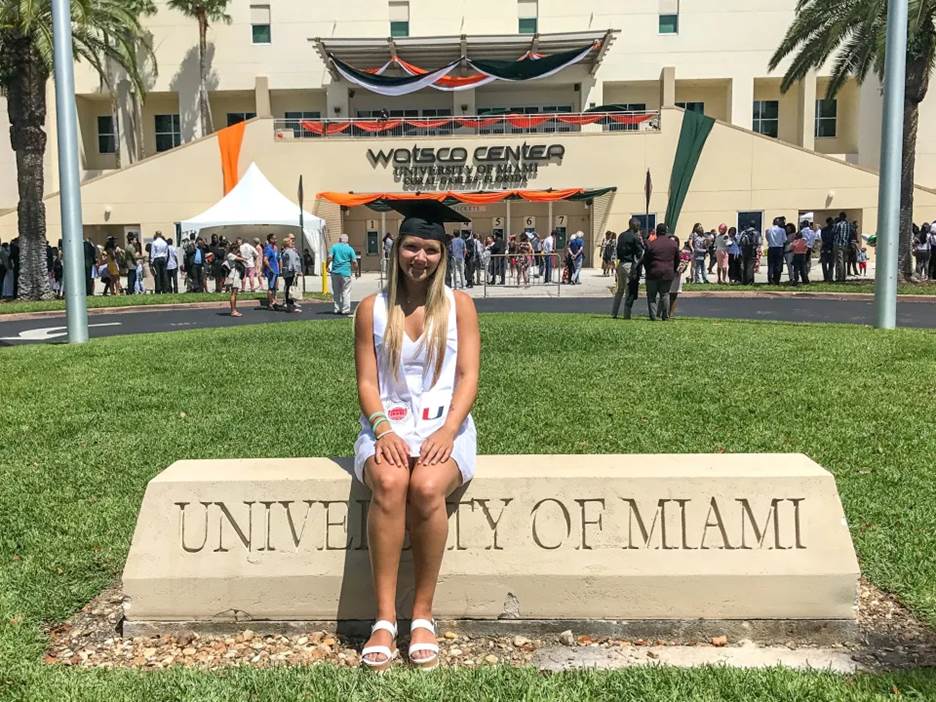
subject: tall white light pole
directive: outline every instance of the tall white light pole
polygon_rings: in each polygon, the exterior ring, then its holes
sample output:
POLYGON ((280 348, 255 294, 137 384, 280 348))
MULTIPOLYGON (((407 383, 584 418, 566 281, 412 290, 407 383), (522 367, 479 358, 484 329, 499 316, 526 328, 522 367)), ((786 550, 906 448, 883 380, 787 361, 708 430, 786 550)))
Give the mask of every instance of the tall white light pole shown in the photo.
POLYGON ((54 75, 57 118, 57 139, 59 155, 60 201, 63 235, 66 317, 69 343, 83 343, 88 341, 88 332, 84 264, 83 237, 78 158, 78 137, 74 82, 74 66, 70 4, 70 0, 52 0, 54 55, 54 75))
POLYGON ((875 328, 892 329, 896 327, 896 302, 898 250, 899 240, 903 234, 900 230, 900 212, 906 61, 908 22, 908 0, 888 0, 883 112, 879 188, 875 283, 875 328))

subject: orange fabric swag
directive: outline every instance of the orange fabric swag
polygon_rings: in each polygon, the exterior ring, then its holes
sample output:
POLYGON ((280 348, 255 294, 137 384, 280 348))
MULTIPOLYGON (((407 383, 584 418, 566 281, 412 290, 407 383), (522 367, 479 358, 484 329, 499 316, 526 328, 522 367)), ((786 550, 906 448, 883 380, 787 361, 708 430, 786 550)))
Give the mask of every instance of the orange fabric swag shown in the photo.
POLYGON ((237 184, 239 180, 238 164, 246 123, 240 122, 217 132, 220 151, 223 180, 224 195, 228 194, 237 184))
POLYGON ((346 207, 354 207, 369 204, 379 200, 433 199, 441 202, 449 198, 468 204, 488 204, 501 202, 510 197, 518 198, 531 202, 553 202, 560 201, 584 192, 584 188, 569 188, 556 190, 508 190, 492 192, 472 193, 452 191, 425 193, 370 193, 366 194, 344 193, 325 191, 317 194, 318 198, 346 207))

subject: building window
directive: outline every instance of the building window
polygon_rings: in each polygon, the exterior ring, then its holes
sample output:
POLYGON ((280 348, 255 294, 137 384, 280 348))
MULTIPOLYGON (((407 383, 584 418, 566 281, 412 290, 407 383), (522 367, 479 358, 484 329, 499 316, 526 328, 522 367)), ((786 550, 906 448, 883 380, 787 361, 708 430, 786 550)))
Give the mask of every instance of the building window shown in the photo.
POLYGON ((410 9, 408 0, 391 0, 389 4, 390 33, 391 37, 409 37, 409 32, 410 9))
POLYGON ((834 99, 816 99, 815 129, 815 136, 832 138, 836 137, 837 131, 837 101, 834 99))
POLYGON ((763 211, 740 211, 737 216, 737 228, 740 233, 750 227, 759 233, 763 232, 763 211))
POLYGON ((312 112, 300 111, 287 111, 284 116, 286 121, 286 127, 292 129, 296 139, 301 136, 306 137, 316 136, 314 132, 307 131, 301 129, 301 120, 316 120, 321 119, 321 113, 317 111, 312 112))
POLYGON ((636 219, 640 224, 640 231, 646 233, 656 229, 656 213, 652 213, 648 215, 644 213, 639 214, 632 214, 631 219, 636 219))
POLYGON ((676 106, 682 108, 687 111, 696 112, 700 114, 704 114, 704 102, 698 101, 688 101, 684 102, 676 102, 676 106))
POLYGON ((227 126, 231 126, 238 123, 252 119, 256 117, 256 113, 250 112, 227 112, 227 126))
POLYGON ((778 107, 779 103, 775 100, 755 100, 753 103, 753 122, 752 127, 754 132, 774 138, 778 138, 778 107))
POLYGON ((678 15, 673 14, 669 15, 660 15, 658 29, 659 34, 678 34, 678 15))
POLYGON ((679 28, 679 0, 658 0, 658 30, 659 34, 678 34, 679 28))
POLYGON ((523 34, 535 34, 538 30, 538 0, 518 0, 518 33, 523 34))
POLYGON ((100 154, 113 154, 117 152, 117 146, 118 138, 116 121, 112 115, 97 116, 98 149, 100 154))
POLYGON ((162 115, 155 115, 156 152, 162 152, 171 149, 181 144, 181 122, 179 114, 166 114, 162 115))
POLYGON ((518 34, 533 34, 537 33, 537 18, 533 17, 534 18, 519 18, 518 23, 518 34))
POLYGON ((271 18, 270 5, 266 4, 257 4, 255 5, 250 5, 251 18, 252 40, 253 44, 271 44, 271 18))

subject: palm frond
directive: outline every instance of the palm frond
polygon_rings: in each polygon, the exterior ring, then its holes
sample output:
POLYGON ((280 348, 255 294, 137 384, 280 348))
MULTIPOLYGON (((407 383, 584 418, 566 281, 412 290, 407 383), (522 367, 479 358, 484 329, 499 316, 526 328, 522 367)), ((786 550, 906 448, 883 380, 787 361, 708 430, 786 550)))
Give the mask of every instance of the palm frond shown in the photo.
MULTIPOLYGON (((872 70, 879 76, 883 75, 885 57, 887 0, 797 0, 794 20, 769 62, 769 69, 773 70, 786 60, 791 60, 781 82, 781 91, 786 91, 813 70, 829 67, 831 71, 827 97, 833 97, 852 77, 861 83, 872 70)), ((909 0, 908 58, 924 57, 932 68, 936 67, 936 0, 909 0)))
POLYGON ((207 18, 209 22, 222 22, 226 24, 230 24, 232 20, 231 16, 227 13, 227 9, 230 4, 230 0, 168 0, 166 5, 190 17, 196 17, 202 14, 207 18))
MULTIPOLYGON (((104 84, 110 87, 112 82, 108 64, 125 73, 141 96, 145 93, 146 85, 143 75, 147 69, 156 70, 155 57, 139 19, 140 13, 154 10, 151 0, 71 0, 73 44, 75 60, 88 62, 100 76, 104 84)), ((49 74, 52 70, 53 58, 52 14, 50 0, 15 0, 0 3, 0 44, 4 33, 26 39, 49 74)), ((0 78, 16 72, 15 56, 7 56, 6 52, 0 52, 1 59, 12 64, 0 66, 0 78)))

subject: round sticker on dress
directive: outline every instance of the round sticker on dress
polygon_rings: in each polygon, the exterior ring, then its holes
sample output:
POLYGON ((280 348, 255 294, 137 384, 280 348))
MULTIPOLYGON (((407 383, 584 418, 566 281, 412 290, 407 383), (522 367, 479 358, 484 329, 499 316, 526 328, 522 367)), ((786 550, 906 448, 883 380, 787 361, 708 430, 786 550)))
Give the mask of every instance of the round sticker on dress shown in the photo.
POLYGON ((387 414, 388 418, 392 421, 399 422, 406 418, 408 411, 406 407, 402 406, 391 407, 387 414))

